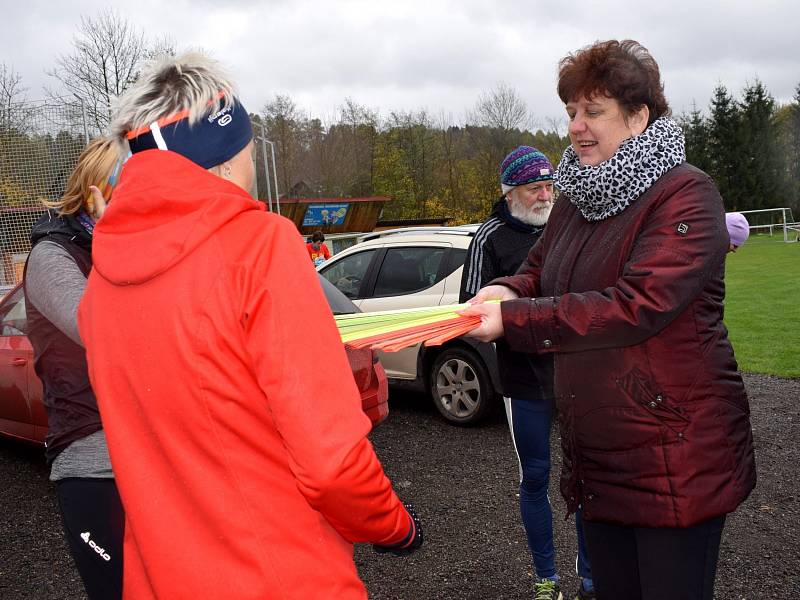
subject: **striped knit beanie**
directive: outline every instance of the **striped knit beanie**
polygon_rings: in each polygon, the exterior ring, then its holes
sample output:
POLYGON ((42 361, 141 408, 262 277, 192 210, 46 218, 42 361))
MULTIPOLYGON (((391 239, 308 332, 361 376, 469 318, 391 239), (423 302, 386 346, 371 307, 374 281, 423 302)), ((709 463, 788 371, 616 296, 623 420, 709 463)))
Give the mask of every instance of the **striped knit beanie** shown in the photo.
POLYGON ((500 166, 500 179, 503 195, 515 187, 539 181, 552 180, 554 173, 553 166, 544 154, 531 146, 520 146, 507 155, 500 166))

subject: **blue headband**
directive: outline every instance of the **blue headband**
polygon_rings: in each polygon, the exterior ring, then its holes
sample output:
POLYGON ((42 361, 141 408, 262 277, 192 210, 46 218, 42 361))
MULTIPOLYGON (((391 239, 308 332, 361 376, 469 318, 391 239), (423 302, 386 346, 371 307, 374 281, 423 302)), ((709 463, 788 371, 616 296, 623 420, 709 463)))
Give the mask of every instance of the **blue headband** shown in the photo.
POLYGON ((248 113, 239 101, 234 99, 233 104, 205 117, 190 126, 188 119, 188 110, 158 121, 128 134, 130 150, 132 154, 151 149, 171 150, 187 158, 202 167, 207 169, 223 163, 236 155, 247 146, 253 136, 252 127, 248 113))

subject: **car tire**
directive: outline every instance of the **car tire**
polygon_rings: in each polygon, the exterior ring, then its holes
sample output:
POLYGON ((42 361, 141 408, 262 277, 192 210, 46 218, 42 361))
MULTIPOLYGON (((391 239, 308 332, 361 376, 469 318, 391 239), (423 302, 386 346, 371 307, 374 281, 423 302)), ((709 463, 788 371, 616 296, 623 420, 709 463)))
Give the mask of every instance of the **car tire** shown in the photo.
POLYGON ((488 416, 494 404, 493 390, 488 372, 478 355, 466 349, 460 348, 448 348, 437 356, 432 365, 429 375, 429 388, 436 407, 443 417, 454 425, 468 426, 478 423, 488 416))

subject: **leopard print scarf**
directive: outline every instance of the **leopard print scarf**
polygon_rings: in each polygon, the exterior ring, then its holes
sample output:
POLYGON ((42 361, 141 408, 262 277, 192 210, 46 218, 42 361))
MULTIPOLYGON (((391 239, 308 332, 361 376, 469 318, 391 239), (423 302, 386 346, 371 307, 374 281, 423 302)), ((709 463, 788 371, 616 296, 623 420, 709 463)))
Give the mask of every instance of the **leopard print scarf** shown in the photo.
POLYGON ((666 172, 685 161, 685 140, 680 126, 672 119, 661 117, 653 122, 642 134, 624 141, 612 157, 596 166, 580 166, 578 155, 570 144, 564 152, 555 174, 555 186, 564 193, 588 221, 599 221, 620 213, 645 192, 666 172))

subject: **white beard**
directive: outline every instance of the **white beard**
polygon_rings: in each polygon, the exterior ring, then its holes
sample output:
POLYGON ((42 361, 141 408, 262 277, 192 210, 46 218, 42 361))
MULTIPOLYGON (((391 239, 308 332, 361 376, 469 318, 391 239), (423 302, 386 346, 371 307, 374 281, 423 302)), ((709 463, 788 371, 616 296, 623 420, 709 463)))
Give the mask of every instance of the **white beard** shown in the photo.
POLYGON ((538 203, 532 207, 528 207, 520 206, 512 200, 508 202, 509 210, 512 216, 526 224, 534 226, 542 226, 546 224, 553 206, 553 201, 544 204, 538 203))

